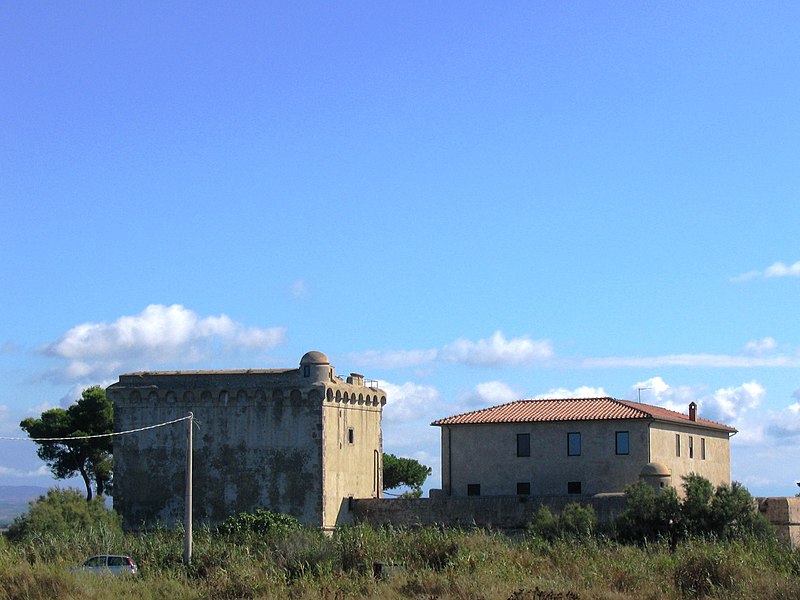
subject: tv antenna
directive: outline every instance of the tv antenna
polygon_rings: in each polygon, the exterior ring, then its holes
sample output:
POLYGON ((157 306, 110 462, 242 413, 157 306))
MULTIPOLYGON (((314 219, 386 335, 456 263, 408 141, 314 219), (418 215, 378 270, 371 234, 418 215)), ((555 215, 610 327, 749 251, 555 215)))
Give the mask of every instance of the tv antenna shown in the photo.
POLYGON ((637 388, 638 398, 638 403, 641 403, 641 391, 643 390, 647 390, 654 389, 651 387, 639 387, 637 388))

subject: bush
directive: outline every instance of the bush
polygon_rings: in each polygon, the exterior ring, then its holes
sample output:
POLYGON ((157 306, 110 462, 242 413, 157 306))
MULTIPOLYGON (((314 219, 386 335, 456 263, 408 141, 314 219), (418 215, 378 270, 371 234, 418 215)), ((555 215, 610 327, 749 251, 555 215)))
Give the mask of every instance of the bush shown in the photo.
POLYGON ((733 482, 730 486, 726 485, 718 486, 710 503, 710 522, 713 533, 720 539, 728 540, 746 537, 754 537, 758 539, 774 539, 774 529, 765 516, 758 512, 754 500, 747 489, 738 482, 733 482))
POLYGON ((554 540, 559 534, 558 518, 552 512, 549 507, 545 505, 541 505, 537 510, 527 528, 529 533, 535 536, 548 540, 554 540))
POLYGON ((559 537, 587 537, 593 535, 597 527, 598 522, 594 508, 590 505, 585 507, 575 502, 566 505, 559 515, 555 515, 548 506, 542 505, 538 508, 527 528, 528 532, 533 535, 548 540, 553 540, 559 537))
POLYGON ((628 486, 625 491, 625 510, 617 521, 617 529, 621 539, 634 542, 651 541, 664 537, 674 540, 677 525, 680 519, 680 512, 681 506, 674 488, 667 488, 658 493, 649 485, 641 480, 635 484, 628 486))
POLYGON ((30 503, 28 511, 15 519, 5 534, 11 542, 25 541, 43 537, 64 536, 84 537, 87 532, 100 532, 114 536, 122 535, 121 520, 117 514, 105 506, 102 498, 95 498, 88 502, 83 494, 73 489, 51 488, 45 495, 30 503))
POLYGON ((263 536, 284 537, 289 534, 303 529, 303 525, 293 516, 259 508, 254 513, 243 512, 229 517, 217 527, 217 532, 223 535, 240 536, 251 534, 255 534, 263 536))
POLYGON ((597 526, 597 518, 594 508, 590 505, 585 507, 575 502, 566 505, 559 516, 559 528, 562 535, 573 536, 591 536, 597 526))
POLYGON ((641 481, 625 489, 626 509, 617 521, 620 538, 629 541, 639 542, 668 536, 673 547, 678 539, 701 537, 728 540, 752 537, 756 539, 774 538, 773 528, 763 515, 759 513, 751 495, 740 483, 734 482, 730 485, 720 485, 715 490, 707 479, 695 474, 684 476, 684 500, 680 501, 675 490, 669 487, 660 493, 641 481))

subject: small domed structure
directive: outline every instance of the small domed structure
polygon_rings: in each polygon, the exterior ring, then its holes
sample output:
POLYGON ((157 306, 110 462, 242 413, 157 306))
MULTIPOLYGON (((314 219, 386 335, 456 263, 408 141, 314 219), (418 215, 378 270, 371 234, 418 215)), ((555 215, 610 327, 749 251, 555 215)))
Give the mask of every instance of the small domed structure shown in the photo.
POLYGON ((330 363, 328 357, 324 353, 317 351, 309 351, 301 357, 300 365, 329 365, 330 363))
POLYGON ((662 463, 656 462, 650 462, 643 467, 640 473, 640 479, 646 482, 658 492, 671 485, 671 471, 667 466, 662 463))
POLYGON ((656 462, 651 462, 644 466, 641 471, 640 474, 641 477, 657 476, 666 476, 671 477, 671 472, 669 468, 662 463, 656 462))
POLYGON ((309 351, 301 357, 300 366, 303 378, 310 378, 312 382, 334 381, 335 373, 334 369, 330 364, 328 357, 324 353, 317 351, 309 351))

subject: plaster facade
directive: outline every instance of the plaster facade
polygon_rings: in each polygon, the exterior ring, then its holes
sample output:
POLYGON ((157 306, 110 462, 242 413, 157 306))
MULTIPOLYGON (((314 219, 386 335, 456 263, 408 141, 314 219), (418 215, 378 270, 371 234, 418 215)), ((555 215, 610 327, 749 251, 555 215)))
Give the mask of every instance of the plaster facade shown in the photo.
POLYGON ((528 484, 526 495, 544 496, 569 494, 569 482, 580 482, 579 495, 592 495, 603 492, 622 491, 626 485, 637 480, 643 465, 648 464, 648 427, 643 423, 586 421, 578 424, 573 422, 457 425, 442 426, 442 480, 444 492, 452 496, 467 496, 471 486, 480 485, 479 493, 472 495, 518 495, 518 484, 528 484), (616 453, 615 442, 616 432, 628 432, 630 453, 624 455, 616 453), (580 434, 580 455, 568 455, 568 436, 571 432, 580 434), (517 435, 529 435, 530 451, 527 456, 517 456, 517 435))
POLYGON ((730 482, 729 437, 735 429, 696 417, 696 407, 690 407, 690 415, 609 398, 530 401, 521 401, 439 420, 433 424, 441 427, 442 471, 442 492, 448 496, 593 496, 597 494, 618 493, 641 478, 658 487, 672 485, 682 494, 681 476, 696 472, 716 485, 730 482))
MULTIPOLYGON (((382 454, 381 419, 386 393, 357 373, 341 379, 324 354, 311 351, 302 357, 299 368, 259 370, 143 372, 124 374, 106 392, 114 404, 115 431, 127 431, 180 418, 192 411, 197 425, 193 437, 193 511, 196 521, 216 523, 235 513, 263 508, 293 515, 306 524, 327 529, 352 521, 352 498, 380 498, 382 486, 382 454)), ((160 522, 169 526, 182 519, 184 508, 187 430, 184 422, 114 438, 114 508, 122 515, 125 528, 146 527, 160 522)))

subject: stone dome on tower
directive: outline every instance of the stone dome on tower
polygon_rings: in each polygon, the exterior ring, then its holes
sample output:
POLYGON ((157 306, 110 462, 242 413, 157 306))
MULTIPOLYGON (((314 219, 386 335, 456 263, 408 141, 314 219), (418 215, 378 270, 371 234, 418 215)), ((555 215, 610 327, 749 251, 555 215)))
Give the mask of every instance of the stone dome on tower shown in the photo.
POLYGON ((324 353, 317 351, 310 351, 303 355, 300 361, 300 365, 329 365, 330 363, 328 357, 324 353))

